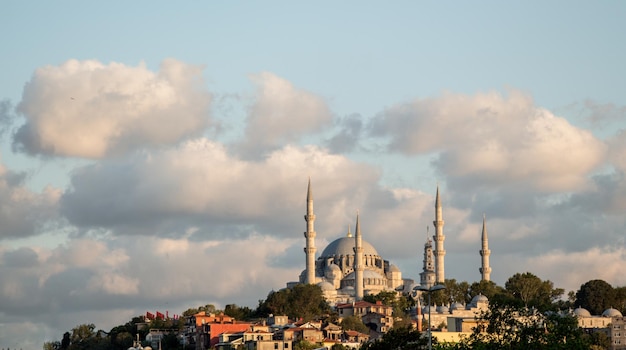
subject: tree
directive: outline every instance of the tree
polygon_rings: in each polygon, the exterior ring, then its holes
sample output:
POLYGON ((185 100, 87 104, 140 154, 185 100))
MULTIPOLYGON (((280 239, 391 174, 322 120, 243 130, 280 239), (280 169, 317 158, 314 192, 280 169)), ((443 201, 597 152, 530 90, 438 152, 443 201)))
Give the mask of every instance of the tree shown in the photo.
POLYGON ((371 303, 375 303, 379 301, 383 304, 389 306, 393 307, 393 316, 397 318, 408 318, 408 312, 409 308, 414 302, 406 295, 402 295, 398 296, 396 292, 390 291, 380 291, 379 293, 374 295, 370 294, 363 297, 363 301, 366 301, 371 303))
POLYGON ((317 348, 319 344, 315 344, 310 342, 306 340, 302 340, 294 344, 294 350, 312 350, 317 348))
POLYGON ((169 333, 165 335, 164 335, 161 341, 161 343, 162 349, 166 350, 171 349, 176 349, 180 348, 180 343, 176 333, 169 333))
POLYGON ((507 292, 503 288, 497 285, 492 281, 482 280, 479 282, 475 282, 470 285, 469 290, 469 299, 466 303, 472 300, 471 299, 477 295, 483 295, 490 300, 494 299, 498 295, 503 295, 507 292))
POLYGON ((379 300, 383 305, 393 306, 397 298, 396 297, 396 293, 392 291, 381 291, 377 294, 373 295, 374 294, 367 295, 363 297, 363 301, 366 301, 371 303, 375 303, 379 300))
POLYGON ((64 350, 69 348, 71 341, 71 335, 69 332, 65 332, 62 339, 61 344, 61 349, 63 349, 64 350))
POLYGON ((59 341, 54 341, 50 342, 44 342, 43 349, 44 350, 60 350, 61 348, 61 342, 59 341))
POLYGON ((362 321, 359 317, 353 315, 342 318, 341 324, 342 330, 353 330, 357 331, 361 333, 369 333, 369 329, 362 321))
MULTIPOLYGON (((427 345, 428 341, 427 337, 422 337, 419 331, 404 327, 400 328, 394 328, 391 329, 380 338, 372 342, 365 343, 361 347, 362 350, 386 350, 390 349, 399 350, 404 350, 421 349, 427 345)), ((436 344, 435 338, 432 344, 436 344)))
POLYGON ((237 320, 247 320, 251 318, 254 311, 247 307, 240 307, 235 304, 227 304, 224 310, 224 314, 234 318, 237 320))
POLYGON ((576 294, 576 300, 575 305, 586 309, 593 315, 599 315, 606 309, 613 306, 617 303, 614 290, 612 286, 603 280, 595 279, 597 280, 590 280, 582 285, 576 294))
POLYGON ((553 284, 550 280, 542 281, 539 277, 529 272, 527 272, 522 274, 518 273, 510 277, 505 284, 505 288, 513 297, 513 298, 522 302, 524 306, 528 307, 532 306, 544 310, 549 309, 553 302, 557 300, 565 291, 561 288, 554 288, 553 284))
POLYGON ((461 350, 472 349, 502 349, 506 350, 539 349, 589 349, 590 342, 579 327, 576 317, 568 315, 563 316, 556 313, 543 314, 534 309, 509 305, 491 304, 489 310, 481 314, 478 320, 478 325, 474 330, 471 336, 455 344, 439 348, 457 349, 461 350))
POLYGON ((439 305, 448 305, 454 302, 458 302, 466 304, 471 300, 469 293, 470 286, 468 282, 463 281, 461 282, 457 282, 456 279, 446 279, 443 284, 446 288, 432 295, 432 303, 439 305))
POLYGON ((614 289, 615 297, 615 305, 612 306, 619 310, 623 313, 626 313, 626 287, 618 287, 614 289))
POLYGON ((307 321, 325 314, 330 313, 330 307, 324 298, 320 287, 316 285, 306 284, 299 284, 290 289, 284 289, 277 292, 270 292, 265 301, 260 301, 256 313, 260 317, 266 317, 270 314, 281 315, 286 315, 293 319, 302 319, 307 321))

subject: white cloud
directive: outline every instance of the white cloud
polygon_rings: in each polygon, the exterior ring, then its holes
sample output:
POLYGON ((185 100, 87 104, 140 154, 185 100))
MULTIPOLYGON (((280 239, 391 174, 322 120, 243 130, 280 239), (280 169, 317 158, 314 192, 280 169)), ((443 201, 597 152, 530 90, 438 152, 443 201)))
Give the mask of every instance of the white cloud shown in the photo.
MULTIPOLYGON (((15 254, 24 255, 36 254, 38 263, 24 266, 0 264, 0 302, 3 306, 0 319, 10 325, 24 325, 29 321, 38 321, 32 327, 45 328, 46 340, 59 339, 64 332, 81 323, 95 323, 98 328, 107 330, 147 311, 161 310, 179 314, 190 307, 213 303, 219 308, 234 302, 244 306, 256 307, 256 302, 272 290, 284 287, 286 282, 299 274, 300 267, 278 267, 269 265, 277 257, 282 256, 293 241, 254 234, 249 240, 188 242, 187 238, 171 239, 128 237, 111 239, 99 238, 91 245, 87 239, 71 240, 64 245, 51 250, 39 248, 26 252, 0 247, 0 261, 18 258, 15 254), (165 245, 172 245, 178 248, 163 251, 165 245), (45 279, 44 283, 37 285, 38 279, 45 279), (84 257, 85 249, 92 258, 84 257)), ((5 328, 1 327, 0 332, 2 337, 5 328)))
POLYGON ((465 185, 492 187, 499 185, 503 187, 522 186, 549 192, 580 189, 588 186, 587 176, 606 159, 606 146, 589 132, 571 125, 568 121, 534 105, 531 98, 517 91, 512 91, 505 97, 496 92, 473 95, 445 94, 440 97, 414 101, 389 108, 373 122, 372 131, 375 135, 390 137, 389 149, 409 154, 439 153, 439 157, 434 163, 440 172, 449 177, 451 182, 459 182, 465 185))
MULTIPOLYGON (((351 204, 348 209, 352 214, 364 198, 358 192, 377 183, 379 176, 378 169, 352 161, 342 156, 330 154, 325 150, 313 146, 300 148, 289 146, 271 153, 262 161, 247 161, 233 157, 221 145, 205 139, 196 139, 173 149, 152 152, 123 159, 119 159, 85 167, 75 172, 71 187, 62 198, 63 212, 73 224, 83 227, 125 227, 117 233, 132 233, 133 228, 144 234, 159 235, 169 234, 184 235, 191 229, 206 234, 222 236, 237 235, 237 226, 275 227, 282 227, 293 220, 278 220, 276 218, 301 217, 307 178, 311 176, 320 199, 335 203, 342 200, 351 204)), ((273 230, 278 236, 284 230, 273 230)))
POLYGON ((252 76, 252 81, 256 83, 258 87, 254 102, 249 108, 244 140, 241 146, 244 154, 258 156, 278 148, 287 143, 295 142, 303 135, 321 130, 324 126, 329 126, 332 118, 331 112, 322 98, 310 92, 294 87, 290 82, 271 73, 266 72, 252 76))
POLYGON ((626 278, 624 276, 622 267, 626 264, 626 251, 623 247, 607 246, 602 247, 591 247, 583 251, 573 252, 569 252, 562 249, 556 249, 539 256, 526 260, 523 264, 528 271, 536 271, 546 278, 550 278, 554 282, 556 287, 564 288, 566 291, 571 290, 577 291, 581 285, 590 280, 597 279, 601 279, 606 281, 614 287, 617 287, 626 285, 626 278))
POLYGON ((212 96, 204 89, 200 68, 170 59, 163 62, 158 72, 151 72, 143 63, 135 67, 117 63, 104 64, 97 61, 84 61, 70 60, 59 66, 46 66, 36 70, 31 80, 26 85, 17 110, 27 121, 14 135, 14 145, 19 149, 31 154, 96 158, 125 153, 136 148, 175 143, 187 137, 200 134, 209 124, 209 108, 212 96))
POLYGON ((13 172, 5 168, 4 165, 0 164, 0 221, 2 225, 0 232, 0 238, 22 238, 38 234, 52 227, 54 222, 58 220, 58 203, 62 193, 61 190, 48 186, 40 193, 33 192, 25 186, 26 174, 13 172))

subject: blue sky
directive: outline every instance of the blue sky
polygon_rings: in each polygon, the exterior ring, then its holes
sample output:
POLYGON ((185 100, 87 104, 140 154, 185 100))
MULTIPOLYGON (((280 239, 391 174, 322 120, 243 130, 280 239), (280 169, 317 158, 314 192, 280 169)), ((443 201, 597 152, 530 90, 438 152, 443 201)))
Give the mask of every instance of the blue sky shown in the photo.
POLYGON ((472 282, 478 279, 480 223, 484 212, 488 219, 494 281, 502 285, 513 273, 530 271, 570 291, 591 279, 601 278, 615 286, 626 285, 620 269, 626 261, 624 241, 626 198, 626 95, 624 2, 420 2, 255 2, 124 2, 92 3, 61 1, 57 2, 6 2, 0 14, 0 37, 4 45, 0 86, 2 133, 0 149, 0 283, 0 345, 34 350, 77 324, 92 322, 105 330, 147 310, 178 312, 197 305, 235 303, 253 307, 267 292, 297 278, 304 265, 302 232, 306 183, 311 175, 316 201, 318 251, 353 225, 355 211, 360 210, 365 237, 385 258, 398 265, 406 278, 418 278, 427 226, 434 219, 433 198, 437 183, 443 191, 448 277, 472 282), (186 272, 200 266, 205 274, 186 272))

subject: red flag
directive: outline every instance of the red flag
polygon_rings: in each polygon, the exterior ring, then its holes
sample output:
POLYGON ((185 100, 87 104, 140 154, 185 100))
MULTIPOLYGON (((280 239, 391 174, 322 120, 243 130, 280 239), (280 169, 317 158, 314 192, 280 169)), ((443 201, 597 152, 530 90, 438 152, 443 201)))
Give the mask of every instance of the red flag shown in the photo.
POLYGON ((159 319, 164 319, 164 315, 160 312, 158 310, 156 313, 156 318, 159 319))
POLYGON ((146 318, 150 320, 154 320, 155 319, 155 315, 149 312, 146 312, 146 318))

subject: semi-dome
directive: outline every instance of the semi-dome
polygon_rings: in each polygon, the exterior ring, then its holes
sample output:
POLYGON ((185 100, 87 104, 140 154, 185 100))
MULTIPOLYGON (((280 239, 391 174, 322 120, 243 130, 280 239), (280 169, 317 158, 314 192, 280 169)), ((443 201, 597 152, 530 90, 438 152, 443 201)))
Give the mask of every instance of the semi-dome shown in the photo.
POLYGON ((341 270, 339 266, 335 264, 331 264, 329 265, 328 265, 326 269, 330 271, 337 271, 341 272, 341 270))
POLYGON ((574 308, 573 312, 575 316, 582 317, 591 317, 591 315, 589 311, 581 307, 579 307, 575 309, 574 308))
POLYGON ((618 310, 613 308, 609 308, 602 313, 602 316, 607 317, 622 317, 622 313, 618 310))
POLYGON ((333 291, 335 290, 334 286, 330 283, 326 281, 324 281, 317 284, 321 289, 323 291, 333 291))
MULTIPOLYGON (((326 257, 341 256, 354 255, 355 239, 354 237, 342 237, 330 243, 324 250, 320 256, 324 258, 326 257)), ((371 244, 364 240, 362 240, 362 244, 364 255, 379 255, 375 249, 371 244)))

